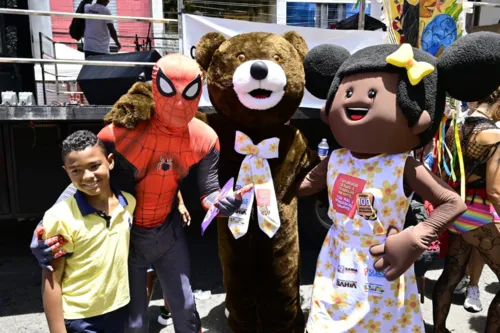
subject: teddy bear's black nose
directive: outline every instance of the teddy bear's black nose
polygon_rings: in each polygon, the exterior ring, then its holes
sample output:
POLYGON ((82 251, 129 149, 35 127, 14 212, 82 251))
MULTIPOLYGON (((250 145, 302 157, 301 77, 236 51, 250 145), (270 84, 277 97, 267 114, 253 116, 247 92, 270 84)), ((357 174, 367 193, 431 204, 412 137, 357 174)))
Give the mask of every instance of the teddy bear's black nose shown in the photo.
POLYGON ((251 77, 257 80, 262 80, 266 78, 268 74, 268 68, 266 64, 264 62, 260 61, 256 61, 256 62, 252 64, 250 70, 251 77))

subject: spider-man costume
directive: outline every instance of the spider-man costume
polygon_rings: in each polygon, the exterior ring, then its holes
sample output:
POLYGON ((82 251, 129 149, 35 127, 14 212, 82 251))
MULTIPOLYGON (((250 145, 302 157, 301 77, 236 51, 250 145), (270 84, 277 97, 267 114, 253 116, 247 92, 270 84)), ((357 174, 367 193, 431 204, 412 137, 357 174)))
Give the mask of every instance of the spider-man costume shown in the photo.
MULTIPOLYGON (((148 331, 146 284, 146 269, 153 265, 169 302, 176 332, 198 333, 202 327, 194 302, 189 280, 190 266, 185 239, 176 205, 180 182, 185 178, 192 166, 198 165, 198 181, 203 206, 207 209, 216 201, 219 189, 218 173, 219 143, 216 133, 205 123, 193 118, 197 110, 202 88, 201 72, 195 61, 179 54, 166 55, 158 61, 153 70, 152 94, 155 101, 155 109, 152 118, 139 124, 133 130, 111 124, 103 128, 98 136, 115 155, 116 163, 111 175, 112 182, 122 189, 135 194, 137 201, 130 241, 129 270, 131 300, 129 306, 128 332, 144 332, 148 331)), ((53 254, 61 244, 52 240, 40 241, 37 237, 39 230, 35 230, 31 248, 42 267, 62 253, 53 254), (53 251, 46 251, 50 246, 53 251)), ((234 194, 218 202, 221 215, 229 216, 239 208, 241 201, 234 194)), ((74 194, 75 190, 71 184, 57 202, 74 194)))

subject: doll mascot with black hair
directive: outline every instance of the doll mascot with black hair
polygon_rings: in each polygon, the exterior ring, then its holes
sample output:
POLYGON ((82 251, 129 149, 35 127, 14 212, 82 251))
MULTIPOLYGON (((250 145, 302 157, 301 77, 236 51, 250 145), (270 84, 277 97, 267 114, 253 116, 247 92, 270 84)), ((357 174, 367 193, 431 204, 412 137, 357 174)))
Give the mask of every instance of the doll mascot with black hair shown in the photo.
POLYGON ((318 98, 326 99, 325 112, 321 115, 342 148, 334 151, 306 176, 299 189, 299 195, 310 195, 327 187, 329 199, 329 215, 333 223, 326 237, 318 259, 307 331, 311 333, 364 332, 425 332, 421 313, 413 264, 446 227, 465 211, 466 207, 459 195, 412 156, 411 151, 427 144, 436 133, 444 112, 446 93, 459 100, 472 101, 489 95, 500 84, 500 75, 491 75, 500 65, 500 35, 485 32, 471 34, 459 39, 445 50, 439 59, 406 44, 401 45, 387 44, 367 47, 351 55, 344 49, 333 45, 320 45, 311 50, 305 61, 307 89, 318 98), (433 204, 435 209, 424 222, 402 230, 410 201, 414 193, 433 204))

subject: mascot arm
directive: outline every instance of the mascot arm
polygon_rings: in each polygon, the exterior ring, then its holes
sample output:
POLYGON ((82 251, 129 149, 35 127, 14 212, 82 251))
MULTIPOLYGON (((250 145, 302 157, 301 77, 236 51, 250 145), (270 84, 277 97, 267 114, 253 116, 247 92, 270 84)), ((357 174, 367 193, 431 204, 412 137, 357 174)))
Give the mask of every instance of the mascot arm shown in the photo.
POLYGON ((154 111, 155 105, 152 93, 152 85, 144 82, 136 82, 125 95, 121 96, 119 100, 113 105, 112 109, 104 118, 105 123, 127 128, 128 129, 133 129, 139 123, 150 119, 154 111))
POLYGON ((324 159, 315 167, 308 173, 300 183, 297 192, 298 196, 309 196, 315 194, 319 192, 327 187, 327 176, 328 168, 329 156, 324 159))
POLYGON ((383 256, 375 262, 374 267, 378 272, 387 268, 385 275, 388 281, 393 281, 403 274, 423 253, 453 221, 466 211, 467 207, 456 192, 419 162, 410 157, 406 162, 404 172, 404 183, 410 192, 415 192, 436 207, 426 220, 417 225, 405 229, 399 233, 394 228, 390 228, 385 244, 377 245, 369 249, 373 256, 383 256))

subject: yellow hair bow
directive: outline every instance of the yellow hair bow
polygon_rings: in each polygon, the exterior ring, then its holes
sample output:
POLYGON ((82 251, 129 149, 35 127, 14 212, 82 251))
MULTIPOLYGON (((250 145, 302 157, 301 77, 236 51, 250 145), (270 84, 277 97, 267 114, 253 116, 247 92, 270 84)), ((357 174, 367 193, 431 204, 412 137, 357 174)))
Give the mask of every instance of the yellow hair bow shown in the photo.
POLYGON ((406 68, 409 80, 412 85, 416 85, 427 75, 434 71, 434 66, 426 62, 419 62, 414 60, 413 50, 410 44, 405 43, 396 51, 388 56, 386 60, 388 63, 398 67, 406 68))

